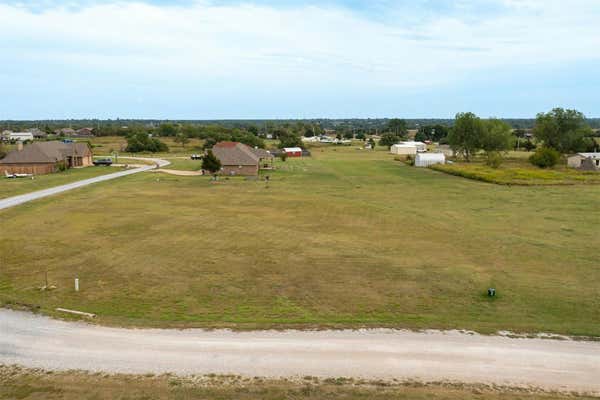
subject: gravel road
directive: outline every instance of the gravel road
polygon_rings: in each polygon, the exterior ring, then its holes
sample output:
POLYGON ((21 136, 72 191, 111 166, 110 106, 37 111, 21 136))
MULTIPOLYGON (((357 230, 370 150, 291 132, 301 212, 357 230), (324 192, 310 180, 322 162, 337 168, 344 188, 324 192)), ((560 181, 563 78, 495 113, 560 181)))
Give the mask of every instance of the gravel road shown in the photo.
POLYGON ((28 202, 46 197, 75 189, 95 183, 101 182, 129 175, 154 169, 154 168, 167 166, 171 163, 165 160, 150 158, 135 157, 135 159, 155 162, 156 165, 149 165, 114 173, 100 176, 79 181, 47 189, 37 191, 17 196, 6 198, 0 200, 0 210, 19 205, 28 202))
POLYGON ((323 377, 351 377, 373 379, 415 379, 425 381, 447 380, 465 382, 538 387, 551 390, 582 391, 600 394, 600 343, 542 339, 512 339, 507 337, 434 331, 421 333, 406 331, 381 329, 352 331, 259 331, 238 333, 229 331, 135 329, 108 328, 81 323, 64 322, 27 313, 0 309, 0 363, 55 370, 77 369, 120 373, 235 374, 247 376, 292 377, 309 375, 323 377))

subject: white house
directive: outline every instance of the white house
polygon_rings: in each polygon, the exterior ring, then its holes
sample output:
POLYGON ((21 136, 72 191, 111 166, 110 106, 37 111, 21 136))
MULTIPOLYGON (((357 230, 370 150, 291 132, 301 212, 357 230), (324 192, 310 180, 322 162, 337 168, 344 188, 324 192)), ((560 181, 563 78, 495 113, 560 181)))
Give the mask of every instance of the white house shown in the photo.
POLYGON ((402 155, 416 155, 417 153, 417 147, 412 145, 402 144, 395 144, 390 147, 390 152, 391 154, 402 155))
POLYGON ((427 146, 425 143, 417 141, 402 141, 404 142, 400 142, 400 144, 414 146, 417 148, 417 152, 426 152, 427 150, 427 146))
POLYGON ((418 153, 415 158, 415 167, 427 167, 431 165, 438 164, 445 164, 445 155, 442 153, 418 153))
POLYGON ((568 157, 567 161, 568 163, 568 167, 575 168, 580 168, 589 169, 593 166, 595 170, 600 170, 600 152, 595 152, 591 153, 579 153, 572 156, 568 157))

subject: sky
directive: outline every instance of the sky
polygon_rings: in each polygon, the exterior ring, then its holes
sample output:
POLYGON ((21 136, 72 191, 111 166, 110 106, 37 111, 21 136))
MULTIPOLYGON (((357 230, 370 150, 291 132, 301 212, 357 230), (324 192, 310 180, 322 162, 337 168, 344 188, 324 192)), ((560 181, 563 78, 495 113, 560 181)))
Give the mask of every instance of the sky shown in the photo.
POLYGON ((483 117, 529 118, 555 107, 574 108, 591 117, 600 117, 600 0, 278 0, 74 0, 68 1, 46 0, 22 1, 0 0, 0 119, 134 118, 179 119, 345 118, 451 118, 458 112, 471 111, 483 117))

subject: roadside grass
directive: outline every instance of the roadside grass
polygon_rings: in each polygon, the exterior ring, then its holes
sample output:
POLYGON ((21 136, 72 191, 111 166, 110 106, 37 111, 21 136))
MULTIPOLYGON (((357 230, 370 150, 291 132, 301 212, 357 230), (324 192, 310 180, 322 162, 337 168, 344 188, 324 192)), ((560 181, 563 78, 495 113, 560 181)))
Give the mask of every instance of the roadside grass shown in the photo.
POLYGON ((302 378, 273 380, 258 377, 250 378, 231 375, 225 376, 216 375, 180 377, 172 375, 115 375, 87 373, 73 371, 65 372, 53 372, 25 369, 0 365, 0 399, 61 399, 66 400, 95 399, 179 399, 264 400, 301 399, 312 400, 321 399, 368 400, 409 399, 413 400, 424 399, 451 400, 465 399, 506 400, 555 400, 570 399, 589 400, 597 397, 565 393, 554 393, 535 390, 482 385, 470 385, 454 383, 438 383, 424 384, 416 382, 392 382, 357 380, 341 378, 333 379, 320 379, 308 376, 302 378))
MULTIPOLYGON (((600 173, 591 171, 581 171, 566 167, 566 165, 558 165, 553 168, 547 169, 542 169, 531 165, 523 155, 528 156, 532 153, 520 152, 512 152, 501 166, 495 169, 487 166, 481 158, 476 158, 472 163, 460 162, 456 162, 452 164, 436 165, 430 167, 434 170, 470 179, 491 183, 506 185, 562 185, 585 184, 600 184, 600 173)), ((564 163, 563 159, 560 163, 564 163)))
POLYGON ((236 329, 290 328, 348 328, 371 327, 469 329, 484 333, 506 330, 517 332, 543 332, 600 337, 600 271, 597 263, 600 185, 515 187, 484 184, 402 164, 384 151, 369 151, 332 147, 313 150, 313 157, 276 162, 278 170, 269 172, 271 182, 221 178, 216 184, 207 177, 181 177, 138 174, 52 197, 0 212, 0 303, 28 305, 54 317, 56 306, 99 314, 96 322, 109 325, 171 327, 230 327, 236 329), (57 290, 41 292, 45 269, 57 290), (487 287, 496 287, 498 296, 490 300, 486 295, 487 287), (72 280, 80 278, 81 291, 75 294, 72 280))
POLYGON ((27 193, 90 178, 120 171, 120 168, 96 167, 93 166, 84 168, 72 169, 51 174, 37 175, 33 179, 29 178, 7 179, 0 175, 0 199, 27 193))

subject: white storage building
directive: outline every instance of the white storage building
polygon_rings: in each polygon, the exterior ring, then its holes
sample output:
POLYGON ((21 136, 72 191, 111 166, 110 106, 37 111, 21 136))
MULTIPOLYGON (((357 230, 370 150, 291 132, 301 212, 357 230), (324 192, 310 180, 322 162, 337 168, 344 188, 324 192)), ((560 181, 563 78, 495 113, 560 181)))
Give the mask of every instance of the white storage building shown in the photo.
POLYGON ((415 158, 415 167, 427 167, 431 165, 438 164, 445 164, 445 155, 442 153, 418 153, 415 158))
POLYGON ((390 152, 391 154, 402 155, 416 155, 417 153, 417 147, 412 145, 400 144, 395 144, 390 147, 390 152))
POLYGON ((404 141, 399 144, 414 146, 417 148, 417 152, 426 152, 427 150, 427 146, 425 143, 417 141, 404 141))

